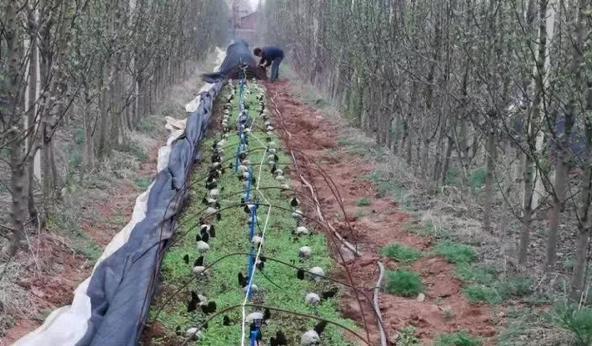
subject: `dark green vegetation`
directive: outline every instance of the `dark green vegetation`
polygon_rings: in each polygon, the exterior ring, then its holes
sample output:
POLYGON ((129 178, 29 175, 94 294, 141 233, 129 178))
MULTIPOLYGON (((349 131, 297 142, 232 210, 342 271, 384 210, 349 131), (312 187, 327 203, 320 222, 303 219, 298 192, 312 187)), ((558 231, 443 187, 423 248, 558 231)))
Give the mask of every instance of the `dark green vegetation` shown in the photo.
POLYGON ((446 241, 438 244, 435 248, 435 253, 445 258, 449 262, 455 264, 465 264, 473 262, 477 257, 476 253, 472 247, 462 244, 455 243, 446 241))
POLYGON ((405 297, 412 297, 416 296, 423 291, 424 287, 421 278, 418 273, 402 270, 391 272, 386 272, 386 285, 385 287, 387 292, 393 294, 405 297))
POLYGON ((357 202, 357 206, 361 207, 370 206, 372 204, 370 200, 367 198, 362 198, 357 202))
MULTIPOLYGON (((256 129, 263 127, 263 120, 257 117, 259 106, 255 97, 263 92, 256 85, 249 85, 253 93, 246 98, 251 116, 255 116, 255 124, 249 140, 249 159, 261 191, 254 194, 261 204, 258 210, 258 233, 266 230, 262 254, 268 258, 263 271, 256 271, 254 283, 259 289, 253 296, 253 302, 305 314, 312 314, 353 327, 353 323, 339 316, 337 297, 325 300, 315 308, 305 304, 305 295, 310 292, 321 293, 339 287, 325 280, 316 283, 310 280, 301 280, 297 278, 295 269, 280 263, 272 262, 272 258, 306 269, 319 266, 328 274, 333 266, 324 236, 314 231, 316 225, 312 222, 305 225, 314 233, 308 236, 295 237, 292 233, 296 227, 290 206, 291 192, 280 189, 281 183, 275 179, 267 164, 265 148, 266 133, 256 129), (311 259, 304 260, 299 258, 299 249, 302 245, 312 247, 311 259), (267 219, 270 204, 272 209, 267 219)), ((200 326, 208 317, 199 310, 187 313, 191 289, 217 303, 217 311, 242 303, 246 295, 238 284, 237 273, 247 274, 247 256, 243 254, 228 257, 218 262, 210 269, 208 278, 196 277, 192 272, 192 264, 199 255, 196 248, 196 236, 199 232, 199 219, 206 207, 200 202, 206 194, 205 183, 209 162, 203 162, 193 174, 191 190, 191 202, 180 221, 173 245, 166 254, 162 268, 163 279, 162 292, 151 308, 151 318, 164 325, 169 334, 166 338, 173 338, 177 327, 184 333, 188 328, 200 326), (156 315, 160 308, 177 290, 181 291, 156 315), (184 260, 185 256, 189 256, 189 265, 184 260)), ((221 220, 212 222, 216 228, 216 237, 209 240, 210 249, 205 258, 205 265, 210 264, 226 255, 249 252, 251 247, 248 237, 247 215, 239 204, 244 187, 232 168, 227 168, 220 180, 221 192, 221 220)), ((240 345, 242 313, 239 308, 221 314, 210 321, 199 345, 240 345), (230 325, 223 326, 224 314, 230 319, 230 325)), ((300 334, 316 325, 316 321, 273 311, 269 325, 262 328, 265 342, 280 329, 288 336, 291 345, 300 343, 300 334)), ((343 331, 329 324, 322 336, 324 345, 347 345, 343 331)), ((226 166, 234 161, 239 137, 232 131, 224 148, 226 166)), ((220 134, 214 134, 202 145, 203 157, 210 158, 212 145, 219 140, 220 134)), ((280 169, 288 170, 290 160, 284 153, 278 152, 280 169)), ((235 125, 238 106, 238 93, 233 102, 231 126, 235 125)), ((262 310, 246 307, 246 313, 262 310)), ((279 144, 279 139, 272 135, 272 140, 279 144)))
POLYGON ((573 333, 575 337, 575 344, 581 346, 592 345, 592 309, 587 308, 579 309, 575 306, 571 305, 561 305, 556 307, 554 315, 555 323, 559 325, 560 327, 573 333))
POLYGON ((441 335, 436 342, 436 346, 479 346, 482 344, 480 340, 472 336, 464 331, 454 333, 441 335))

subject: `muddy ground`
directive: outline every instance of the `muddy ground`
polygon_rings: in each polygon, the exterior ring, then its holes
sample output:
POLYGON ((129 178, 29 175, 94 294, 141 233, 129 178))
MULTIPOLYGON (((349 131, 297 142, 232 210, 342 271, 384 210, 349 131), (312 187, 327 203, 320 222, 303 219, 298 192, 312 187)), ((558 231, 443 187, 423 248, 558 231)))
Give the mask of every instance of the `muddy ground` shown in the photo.
MULTIPOLYGON (((406 231, 407 224, 416 222, 390 199, 380 197, 372 183, 363 178, 374 171, 374 166, 360 156, 354 155, 338 145, 338 140, 346 125, 329 119, 295 97, 289 80, 267 85, 268 95, 276 105, 282 120, 282 125, 286 131, 284 139, 290 147, 302 152, 296 155, 300 168, 315 187, 324 212, 328 220, 350 241, 358 246, 363 256, 348 260, 347 266, 357 287, 365 287, 369 296, 378 276, 377 260, 384 261, 388 269, 396 269, 397 263, 380 256, 380 249, 394 241, 423 250, 429 250, 432 244, 429 238, 417 236, 406 231), (342 202, 340 204, 316 167, 317 162, 339 188, 342 202), (369 206, 359 206, 357 202, 365 198, 371 202, 369 206), (342 205, 347 213, 345 219, 341 211, 342 205)), ((411 326, 416 328, 416 333, 424 343, 430 343, 439 334, 465 330, 479 336, 488 344, 495 344, 496 326, 499 322, 489 306, 470 304, 461 292, 461 283, 454 275, 454 268, 440 257, 426 256, 412 266, 413 270, 421 274, 425 288, 425 300, 404 298, 383 293, 380 298, 380 305, 386 330, 391 340, 395 340, 398 332, 403 328, 411 326)), ((344 312, 363 326, 363 313, 374 344, 378 344, 379 337, 376 319, 372 316, 370 304, 365 299, 361 310, 354 293, 348 292, 342 300, 344 312)), ((345 267, 341 266, 341 272, 335 273, 338 277, 347 278, 345 267)), ((305 187, 296 183, 301 193, 306 193, 305 187)))

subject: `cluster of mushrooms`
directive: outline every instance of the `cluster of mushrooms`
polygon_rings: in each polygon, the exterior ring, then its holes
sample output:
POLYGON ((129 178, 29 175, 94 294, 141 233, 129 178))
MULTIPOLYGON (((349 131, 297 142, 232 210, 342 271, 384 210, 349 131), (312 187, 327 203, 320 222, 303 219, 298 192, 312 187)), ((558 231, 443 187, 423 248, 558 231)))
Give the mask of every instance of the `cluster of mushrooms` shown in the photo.
MULTIPOLYGON (((201 227, 196 235, 196 244, 199 257, 193 263, 193 273, 199 278, 207 278, 208 270, 204 262, 204 256, 210 249, 210 240, 216 237, 216 230, 212 222, 221 219, 220 192, 224 189, 220 185, 220 178, 225 173, 224 160, 224 152, 227 141, 233 129, 230 122, 234 95, 240 85, 234 86, 230 83, 232 91, 226 98, 221 121, 222 137, 212 145, 212 152, 206 186, 207 192, 202 201, 207 207, 204 218, 200 218, 201 227)), ((236 157, 236 172, 239 180, 243 182, 245 191, 241 196, 241 204, 248 215, 248 225, 259 222, 259 218, 256 214, 257 204, 254 200, 252 191, 256 182, 248 156, 248 136, 251 132, 252 122, 247 105, 241 102, 236 127, 240 138, 240 142, 236 157)), ((284 174, 284 170, 280 168, 277 145, 272 138, 274 127, 265 108, 264 94, 257 97, 260 107, 259 116, 264 122, 266 137, 266 161, 274 178, 281 184, 281 189, 285 191, 290 189, 284 174)), ((252 338, 254 336, 259 346, 262 339, 260 327, 268 324, 272 315, 268 308, 262 311, 255 311, 246 316, 245 322, 249 324, 252 338)), ((216 311, 216 302, 210 300, 205 296, 191 290, 191 298, 187 304, 188 313, 200 309, 206 315, 216 311)), ((300 201, 295 197, 291 197, 290 204, 296 225, 292 232, 295 237, 311 235, 311 231, 304 225, 304 215, 300 208, 300 201)), ((305 346, 320 345, 322 333, 327 325, 327 321, 321 321, 311 329, 301 335, 300 345, 305 346)), ((303 300, 317 312, 316 307, 323 301, 337 295, 337 287, 320 294, 308 292, 303 300)), ((301 280, 307 279, 317 282, 323 279, 325 274, 321 267, 315 266, 308 270, 298 269, 296 275, 301 280)), ((257 292, 259 288, 251 282, 249 276, 239 272, 237 276, 239 285, 244 291, 257 292)), ((280 330, 269 341, 271 346, 289 345, 285 332, 280 330)), ((203 338, 203 332, 195 327, 186 330, 185 336, 193 341, 203 338)), ((298 254, 301 261, 311 259, 313 252, 312 247, 302 245, 298 254)), ((263 246, 263 235, 255 233, 250 240, 254 250, 263 246)), ((259 256, 255 264, 257 269, 262 271, 266 261, 266 256, 259 256)), ((230 317, 223 315, 223 325, 231 325, 230 317)), ((185 255, 183 259, 186 264, 190 263, 189 255, 185 255)), ((252 94, 249 88, 244 89, 246 95, 252 94)), ((234 168, 232 162, 228 168, 234 168)), ((208 328, 206 323, 202 329, 208 328)), ((180 334, 180 326, 176 332, 180 334)))

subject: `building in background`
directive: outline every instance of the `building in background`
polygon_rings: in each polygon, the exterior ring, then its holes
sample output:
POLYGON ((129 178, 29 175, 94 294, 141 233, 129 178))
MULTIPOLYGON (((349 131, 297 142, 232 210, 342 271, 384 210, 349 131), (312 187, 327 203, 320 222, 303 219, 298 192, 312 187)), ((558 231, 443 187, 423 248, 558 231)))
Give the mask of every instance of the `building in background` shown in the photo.
POLYGON ((246 40, 251 47, 258 43, 258 34, 257 36, 259 18, 261 11, 261 1, 254 11, 249 1, 250 0, 232 0, 231 8, 232 16, 231 23, 232 21, 233 37, 246 40))

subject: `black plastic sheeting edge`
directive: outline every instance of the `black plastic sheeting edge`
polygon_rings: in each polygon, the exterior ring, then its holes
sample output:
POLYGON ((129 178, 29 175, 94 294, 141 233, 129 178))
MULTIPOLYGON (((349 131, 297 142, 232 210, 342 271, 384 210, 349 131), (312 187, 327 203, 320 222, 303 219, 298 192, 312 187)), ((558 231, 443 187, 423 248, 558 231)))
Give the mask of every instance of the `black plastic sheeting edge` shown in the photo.
POLYGON ((90 297, 92 312, 85 335, 76 345, 136 345, 147 317, 155 286, 155 277, 163 257, 163 250, 168 239, 172 236, 177 214, 180 210, 187 193, 187 183, 192 167, 198 156, 199 145, 204 137, 210 122, 214 101, 224 84, 223 80, 213 85, 210 90, 202 93, 198 109, 188 115, 185 133, 175 140, 172 144, 168 167, 157 174, 149 194, 145 219, 135 225, 127 242, 119 249, 101 263, 93 274, 86 293, 90 297))

